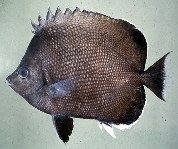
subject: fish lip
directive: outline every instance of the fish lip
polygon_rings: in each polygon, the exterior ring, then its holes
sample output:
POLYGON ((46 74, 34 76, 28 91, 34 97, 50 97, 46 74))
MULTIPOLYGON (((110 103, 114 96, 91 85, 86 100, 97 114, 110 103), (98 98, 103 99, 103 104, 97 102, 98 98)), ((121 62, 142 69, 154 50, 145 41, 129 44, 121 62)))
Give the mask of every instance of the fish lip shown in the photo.
POLYGON ((7 77, 5 81, 5 82, 8 86, 12 87, 14 85, 7 77))

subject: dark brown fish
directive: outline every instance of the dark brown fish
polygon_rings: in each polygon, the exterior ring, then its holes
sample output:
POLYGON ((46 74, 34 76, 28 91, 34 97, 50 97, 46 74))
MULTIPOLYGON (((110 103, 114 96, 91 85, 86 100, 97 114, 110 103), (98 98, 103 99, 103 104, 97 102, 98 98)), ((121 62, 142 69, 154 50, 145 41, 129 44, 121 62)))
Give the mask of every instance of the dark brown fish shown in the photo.
POLYGON ((164 62, 166 57, 169 53, 165 55, 148 69, 144 71, 147 54, 147 43, 142 33, 133 25, 121 19, 117 20, 101 14, 83 10, 82 13, 77 7, 73 12, 67 8, 64 14, 58 8, 54 16, 49 9, 46 20, 42 19, 41 16, 38 17, 39 25, 32 23, 35 33, 20 64, 17 68, 11 75, 7 77, 7 81, 12 88, 19 94, 24 97, 27 102, 38 109, 53 116, 53 121, 60 137, 64 142, 68 141, 73 129, 73 117, 88 119, 95 119, 102 123, 109 125, 116 124, 131 124, 137 120, 141 114, 145 103, 145 91, 143 85, 147 86, 160 99, 164 100, 162 95, 164 76, 164 62))

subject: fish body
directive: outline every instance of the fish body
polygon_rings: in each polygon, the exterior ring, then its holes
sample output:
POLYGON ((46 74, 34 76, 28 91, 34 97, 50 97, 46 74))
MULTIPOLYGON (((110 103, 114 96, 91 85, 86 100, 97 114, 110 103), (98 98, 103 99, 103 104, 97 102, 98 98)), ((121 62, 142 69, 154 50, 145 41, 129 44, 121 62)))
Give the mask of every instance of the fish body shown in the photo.
POLYGON ((164 56, 149 68, 145 71, 145 64, 147 56, 147 43, 143 34, 133 25, 121 19, 117 20, 101 14, 87 11, 80 11, 77 7, 73 12, 67 8, 64 14, 58 8, 54 16, 49 9, 46 20, 42 19, 39 15, 39 25, 32 23, 35 33, 20 64, 17 68, 7 79, 9 85, 31 105, 44 112, 53 116, 53 120, 60 138, 66 143, 69 139, 69 135, 71 135, 73 127, 73 121, 71 117, 90 119, 95 119, 102 123, 109 124, 131 124, 137 120, 141 114, 145 103, 145 93, 143 85, 151 89, 160 99, 164 100, 162 95, 164 76, 164 60, 169 53, 164 56))

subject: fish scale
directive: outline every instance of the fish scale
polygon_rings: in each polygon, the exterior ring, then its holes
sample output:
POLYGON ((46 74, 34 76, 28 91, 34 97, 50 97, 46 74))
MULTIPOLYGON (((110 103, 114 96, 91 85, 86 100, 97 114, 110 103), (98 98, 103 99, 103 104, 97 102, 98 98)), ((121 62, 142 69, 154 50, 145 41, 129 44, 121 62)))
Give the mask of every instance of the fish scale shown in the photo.
MULTIPOLYGON (((73 12, 68 8, 63 14, 58 7, 54 16, 49 8, 45 21, 41 16, 38 17, 39 25, 31 22, 34 29, 34 35, 20 64, 14 72, 6 79, 10 86, 30 104, 41 111, 46 113, 52 115, 54 124, 59 136, 64 142, 68 141, 73 129, 73 120, 71 117, 87 119, 97 119, 102 125, 107 124, 110 128, 112 124, 124 124, 128 125, 132 124, 138 119, 142 112, 146 100, 144 85, 153 91, 160 99, 164 100, 162 95, 164 76, 164 62, 166 57, 169 53, 165 55, 149 68, 145 71, 144 69, 147 56, 147 43, 143 34, 133 25, 126 21, 120 19, 116 19, 97 13, 85 11, 81 11, 77 7, 73 12)), ((112 131, 112 136, 115 136, 112 131)))

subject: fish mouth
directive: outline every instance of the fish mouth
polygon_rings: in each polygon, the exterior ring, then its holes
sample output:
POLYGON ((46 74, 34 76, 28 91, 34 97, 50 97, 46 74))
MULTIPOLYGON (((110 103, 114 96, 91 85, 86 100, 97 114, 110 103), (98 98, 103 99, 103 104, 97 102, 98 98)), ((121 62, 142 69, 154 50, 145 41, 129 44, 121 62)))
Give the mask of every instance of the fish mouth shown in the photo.
POLYGON ((10 80, 8 77, 7 77, 5 81, 6 84, 11 87, 14 85, 10 80))

